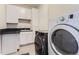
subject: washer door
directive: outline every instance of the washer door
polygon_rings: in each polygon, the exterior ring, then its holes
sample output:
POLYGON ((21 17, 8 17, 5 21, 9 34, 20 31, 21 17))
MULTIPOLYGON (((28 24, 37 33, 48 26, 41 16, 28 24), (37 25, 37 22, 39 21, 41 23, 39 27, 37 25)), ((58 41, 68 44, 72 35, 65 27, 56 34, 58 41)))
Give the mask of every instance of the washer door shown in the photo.
POLYGON ((79 48, 78 50, 79 46, 79 34, 78 30, 77 30, 74 28, 70 26, 66 25, 59 25, 55 26, 52 30, 51 28, 51 32, 49 36, 51 37, 49 37, 50 39, 50 43, 51 47, 56 54, 60 54, 67 55, 79 54, 79 50, 78 52, 79 48))

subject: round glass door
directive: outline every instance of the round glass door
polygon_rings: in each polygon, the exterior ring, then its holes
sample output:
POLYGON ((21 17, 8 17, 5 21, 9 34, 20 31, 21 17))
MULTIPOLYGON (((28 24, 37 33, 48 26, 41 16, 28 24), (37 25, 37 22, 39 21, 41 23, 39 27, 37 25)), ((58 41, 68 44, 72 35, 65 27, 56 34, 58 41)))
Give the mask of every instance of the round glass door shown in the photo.
POLYGON ((78 46, 77 42, 72 34, 65 30, 61 29, 57 30, 52 34, 52 44, 53 42, 55 46, 58 51, 63 54, 76 54, 78 50, 78 46))
POLYGON ((72 34, 74 30, 76 31, 78 30, 75 30, 75 29, 71 31, 71 29, 67 28, 69 26, 65 26, 64 29, 62 26, 62 28, 58 26, 58 28, 57 28, 52 32, 51 37, 51 43, 53 44, 52 47, 54 47, 55 51, 64 55, 71 55, 69 54, 73 55, 71 54, 77 54, 78 52, 78 41, 79 39, 77 37, 76 39, 74 35, 76 34, 76 32, 73 36, 73 34, 72 34))

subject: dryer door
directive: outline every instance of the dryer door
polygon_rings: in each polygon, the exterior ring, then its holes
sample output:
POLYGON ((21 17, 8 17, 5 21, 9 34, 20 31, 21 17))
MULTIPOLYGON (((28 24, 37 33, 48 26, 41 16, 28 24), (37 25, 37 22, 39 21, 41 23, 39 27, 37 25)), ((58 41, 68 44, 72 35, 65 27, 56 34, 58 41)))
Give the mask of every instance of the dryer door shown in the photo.
POLYGON ((59 25, 55 26, 52 30, 51 28, 51 32, 49 36, 50 36, 49 39, 50 37, 49 41, 50 39, 50 44, 53 51, 57 54, 70 55, 75 54, 79 54, 79 33, 77 29, 76 31, 76 28, 66 25, 59 25))

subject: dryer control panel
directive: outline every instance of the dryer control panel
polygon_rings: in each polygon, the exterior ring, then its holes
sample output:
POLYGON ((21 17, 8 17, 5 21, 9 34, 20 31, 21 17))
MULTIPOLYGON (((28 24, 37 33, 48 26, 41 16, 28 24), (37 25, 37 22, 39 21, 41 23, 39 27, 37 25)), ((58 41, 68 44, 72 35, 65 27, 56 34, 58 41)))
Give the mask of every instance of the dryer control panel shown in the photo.
POLYGON ((64 16, 60 17, 60 21, 64 21, 66 19, 63 17, 64 16))
POLYGON ((67 22, 67 19, 63 16, 62 16, 58 18, 57 23, 63 23, 67 22))
POLYGON ((73 16, 75 15, 71 14, 69 15, 69 19, 73 19, 73 16))

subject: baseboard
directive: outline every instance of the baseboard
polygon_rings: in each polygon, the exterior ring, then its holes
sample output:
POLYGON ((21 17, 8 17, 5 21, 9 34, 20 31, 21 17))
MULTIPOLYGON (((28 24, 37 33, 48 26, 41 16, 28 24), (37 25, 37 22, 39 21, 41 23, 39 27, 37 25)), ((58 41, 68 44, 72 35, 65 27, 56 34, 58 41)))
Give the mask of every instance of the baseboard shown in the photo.
POLYGON ((24 44, 20 45, 20 47, 26 46, 34 44, 34 42, 26 44, 24 44))

